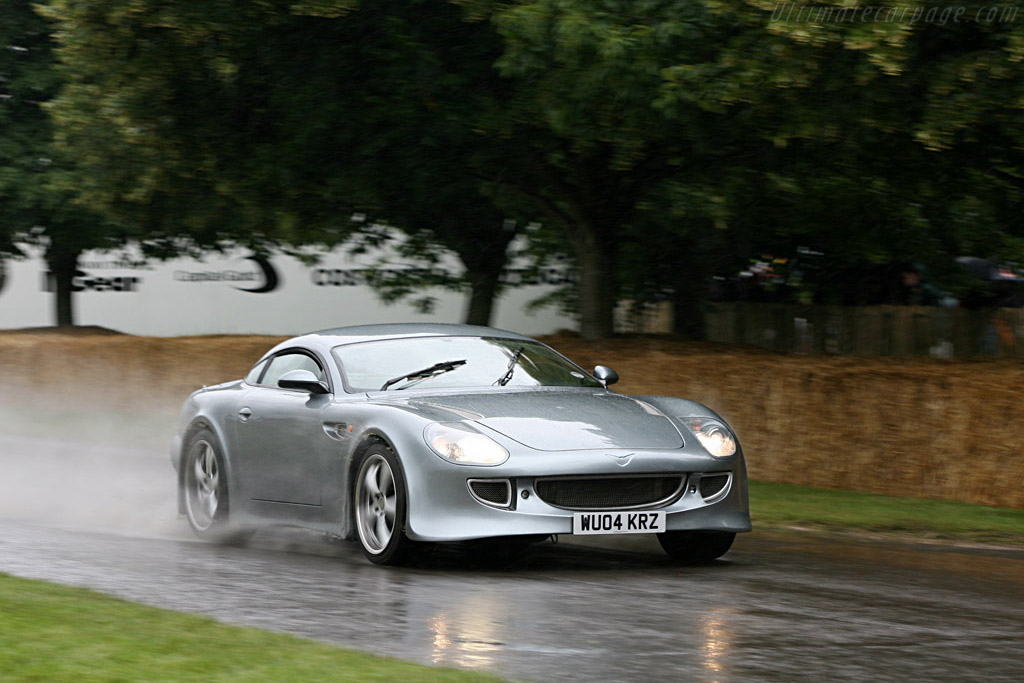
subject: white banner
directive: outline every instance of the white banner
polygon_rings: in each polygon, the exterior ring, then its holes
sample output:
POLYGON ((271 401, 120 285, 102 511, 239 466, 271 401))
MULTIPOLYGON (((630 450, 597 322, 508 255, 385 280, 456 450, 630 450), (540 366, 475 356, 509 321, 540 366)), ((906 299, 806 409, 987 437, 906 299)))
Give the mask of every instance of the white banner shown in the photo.
MULTIPOLYGON (((265 259, 242 251, 208 255, 200 260, 182 258, 163 262, 142 260, 131 252, 87 252, 81 257, 72 295, 76 324, 100 326, 131 334, 161 336, 228 333, 289 335, 344 325, 401 321, 462 322, 469 295, 438 289, 415 294, 436 297, 433 313, 421 314, 407 301, 386 305, 365 282, 366 268, 379 262, 380 253, 353 257, 340 248, 321 255, 317 264, 309 265, 294 257, 276 253, 265 259)), ((48 326, 54 324, 54 285, 38 250, 28 259, 0 261, 0 329, 48 326)), ((549 293, 565 275, 553 268, 538 282, 512 287, 496 301, 492 325, 532 335, 548 333, 575 325, 552 307, 527 312, 527 303, 549 293)), ((515 282, 521 272, 513 269, 508 276, 515 282)), ((404 268, 413 266, 399 263, 387 267, 404 268)))

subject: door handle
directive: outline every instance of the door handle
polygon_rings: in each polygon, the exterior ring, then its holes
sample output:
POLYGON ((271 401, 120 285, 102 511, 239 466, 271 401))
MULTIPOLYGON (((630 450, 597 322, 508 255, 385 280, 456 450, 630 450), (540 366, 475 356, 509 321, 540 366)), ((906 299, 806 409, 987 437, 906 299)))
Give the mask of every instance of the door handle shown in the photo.
POLYGON ((251 417, 252 413, 251 409, 247 407, 243 407, 237 412, 242 422, 247 421, 251 417))

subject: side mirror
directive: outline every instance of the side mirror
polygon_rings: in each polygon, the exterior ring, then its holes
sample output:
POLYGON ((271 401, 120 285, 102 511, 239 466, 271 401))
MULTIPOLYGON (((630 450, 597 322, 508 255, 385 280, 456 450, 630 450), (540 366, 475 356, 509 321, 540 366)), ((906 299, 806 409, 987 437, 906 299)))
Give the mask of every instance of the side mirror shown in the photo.
POLYGON ((280 388, 302 390, 316 395, 327 394, 329 390, 325 383, 317 379, 315 375, 308 370, 300 369, 285 372, 278 380, 278 385, 280 388))
POLYGON ((599 365, 594 368, 593 374, 602 384, 606 388, 610 385, 614 384, 619 381, 618 373, 609 367, 601 365, 599 365))

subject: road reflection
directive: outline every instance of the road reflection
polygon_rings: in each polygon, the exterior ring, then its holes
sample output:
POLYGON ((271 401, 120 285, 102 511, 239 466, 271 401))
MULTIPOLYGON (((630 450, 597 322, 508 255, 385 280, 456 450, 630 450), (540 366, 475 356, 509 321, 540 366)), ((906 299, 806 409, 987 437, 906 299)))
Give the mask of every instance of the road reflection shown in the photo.
POLYGON ((433 638, 432 663, 436 665, 453 666, 464 668, 493 668, 506 644, 502 631, 506 626, 500 616, 503 612, 501 601, 495 600, 493 595, 483 592, 473 592, 446 609, 439 610, 429 623, 433 638))
POLYGON ((701 625, 704 639, 702 655, 702 660, 704 667, 713 678, 709 679, 718 682, 721 676, 727 672, 726 663, 731 649, 733 636, 729 628, 729 624, 733 619, 733 610, 718 608, 713 608, 709 613, 703 616, 701 625))
POLYGON ((496 662, 495 658, 503 646, 496 636, 498 625, 490 618, 488 606, 482 598, 463 606, 463 611, 453 618, 447 610, 439 613, 432 619, 430 628, 433 635, 433 648, 431 660, 434 665, 454 666, 465 668, 492 668, 496 662))

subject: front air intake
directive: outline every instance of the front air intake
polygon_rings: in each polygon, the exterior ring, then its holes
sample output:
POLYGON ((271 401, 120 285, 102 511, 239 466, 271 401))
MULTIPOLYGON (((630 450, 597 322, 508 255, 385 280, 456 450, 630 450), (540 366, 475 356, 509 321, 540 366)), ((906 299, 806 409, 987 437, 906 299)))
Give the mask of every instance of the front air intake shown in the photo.
POLYGON ((642 475, 638 476, 569 477, 540 478, 535 482, 535 490, 542 500, 551 506, 573 510, 608 510, 637 509, 659 507, 674 501, 682 494, 686 479, 685 475, 642 475))
POLYGON ((470 491, 474 498, 480 502, 493 507, 509 508, 512 503, 512 486, 510 480, 506 479, 470 479, 467 483, 470 491))
POLYGON ((731 473, 717 473, 705 474, 701 476, 699 484, 700 496, 707 502, 713 499, 724 496, 731 478, 731 473))

